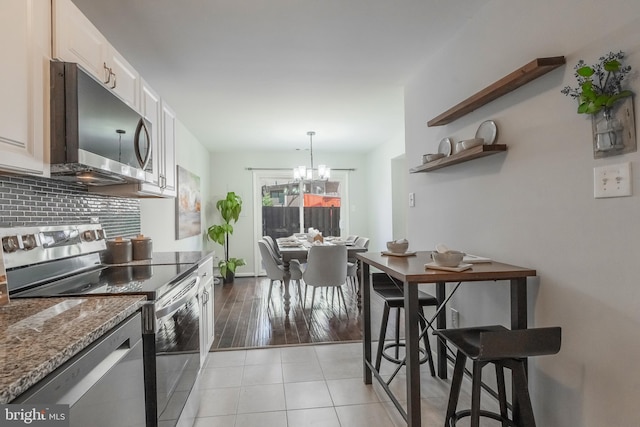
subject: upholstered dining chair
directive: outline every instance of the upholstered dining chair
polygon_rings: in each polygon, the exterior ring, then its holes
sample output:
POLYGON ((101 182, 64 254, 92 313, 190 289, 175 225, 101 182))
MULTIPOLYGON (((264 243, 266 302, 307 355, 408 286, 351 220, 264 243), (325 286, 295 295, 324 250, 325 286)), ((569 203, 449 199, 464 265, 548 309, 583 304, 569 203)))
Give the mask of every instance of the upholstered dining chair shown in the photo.
MULTIPOLYGON (((333 287, 338 293, 338 301, 341 296, 345 310, 347 312, 346 302, 342 290, 342 285, 346 283, 347 267, 347 250, 346 246, 340 245, 315 245, 310 247, 307 257, 307 266, 302 275, 304 281, 307 286, 312 286, 313 290, 311 304, 311 309, 313 309, 316 287, 333 287)), ((305 301, 306 299, 306 290, 305 292, 305 301)))
POLYGON ((279 264, 282 264, 282 256, 280 252, 277 244, 271 236, 265 235, 262 238, 270 247, 275 255, 277 260, 279 264))
MULTIPOLYGON (((348 260, 347 277, 347 281, 351 284, 353 292, 357 291, 359 285, 358 276, 358 263, 357 259, 353 258, 348 260)), ((356 246, 362 247, 368 250, 369 242, 369 238, 357 237, 354 244, 356 246)))
MULTIPOLYGON (((271 251, 274 255, 276 262, 280 265, 284 265, 281 253, 275 240, 270 236, 266 235, 262 238, 268 245, 271 251)), ((293 277, 296 277, 296 280, 301 280, 303 267, 302 263, 298 259, 293 259, 289 261, 289 265, 290 271, 293 281, 293 277)))
MULTIPOLYGON (((262 259, 267 275, 270 280, 270 283, 267 300, 271 299, 272 290, 274 282, 277 281, 284 283, 285 271, 283 265, 277 263, 276 257, 265 240, 259 240, 258 243, 262 259)), ((290 268, 291 280, 296 282, 299 296, 302 296, 300 284, 300 280, 302 279, 302 273, 299 268, 295 270, 290 268)))

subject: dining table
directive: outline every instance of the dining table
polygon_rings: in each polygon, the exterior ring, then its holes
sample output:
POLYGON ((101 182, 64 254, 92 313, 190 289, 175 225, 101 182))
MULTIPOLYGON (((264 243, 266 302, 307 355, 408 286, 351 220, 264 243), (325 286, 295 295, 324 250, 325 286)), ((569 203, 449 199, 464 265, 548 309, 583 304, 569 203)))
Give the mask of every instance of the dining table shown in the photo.
POLYGON ((290 262, 293 260, 303 261, 307 259, 309 248, 314 245, 346 245, 348 252, 348 258, 353 258, 356 254, 368 251, 363 247, 347 243, 341 240, 333 239, 327 239, 324 241, 310 241, 305 238, 296 239, 292 238, 281 238, 276 240, 282 258, 284 271, 284 304, 285 316, 288 316, 290 312, 290 303, 291 297, 289 284, 291 279, 290 266, 290 262))
MULTIPOLYGON (((381 385, 410 427, 421 427, 420 388, 420 352, 419 345, 420 333, 418 325, 419 308, 418 299, 418 284, 435 284, 437 298, 439 302, 435 317, 436 329, 446 329, 446 305, 448 301, 461 284, 470 284, 482 282, 497 283, 503 281, 509 281, 511 329, 527 329, 527 278, 536 276, 536 270, 492 261, 471 264, 471 268, 461 271, 449 271, 427 268, 427 264, 432 264, 431 251, 418 251, 408 256, 370 251, 366 253, 359 253, 355 256, 361 263, 361 286, 363 313, 363 378, 365 384, 371 384, 374 376, 381 385), (402 406, 372 362, 371 299, 371 268, 380 270, 403 284, 405 319, 406 389, 406 409, 402 406), (447 283, 454 283, 447 295, 447 283)), ((438 340, 436 349, 437 375, 443 379, 447 379, 447 351, 446 344, 438 340)))

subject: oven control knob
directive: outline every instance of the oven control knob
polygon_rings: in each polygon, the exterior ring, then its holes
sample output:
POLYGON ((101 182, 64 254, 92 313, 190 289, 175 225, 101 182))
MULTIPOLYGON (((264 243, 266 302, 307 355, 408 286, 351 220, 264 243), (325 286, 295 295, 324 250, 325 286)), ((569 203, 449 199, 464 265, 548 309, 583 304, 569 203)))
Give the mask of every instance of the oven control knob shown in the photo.
POLYGON ((104 229, 97 229, 95 230, 96 236, 96 240, 101 240, 105 239, 104 229))
POLYGON ((19 249, 19 245, 17 236, 8 236, 2 238, 2 245, 4 252, 10 253, 14 252, 19 249))
POLYGON ((23 247, 25 250, 29 250, 34 248, 38 245, 35 237, 32 233, 28 235, 23 235, 22 237, 23 247))
POLYGON ((82 239, 85 241, 90 242, 94 240, 95 240, 94 233, 92 230, 86 230, 88 231, 84 231, 82 235, 82 239))

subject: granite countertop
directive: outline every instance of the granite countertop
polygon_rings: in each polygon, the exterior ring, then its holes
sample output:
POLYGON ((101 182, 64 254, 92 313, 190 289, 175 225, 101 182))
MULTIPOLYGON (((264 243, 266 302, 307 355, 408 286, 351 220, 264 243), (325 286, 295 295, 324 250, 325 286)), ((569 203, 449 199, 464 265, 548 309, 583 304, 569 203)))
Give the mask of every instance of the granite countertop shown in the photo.
POLYGON ((130 296, 95 296, 64 298, 35 298, 13 299, 8 306, 0 307, 0 404, 10 402, 83 349, 138 310, 145 301, 145 296, 132 295, 130 296))

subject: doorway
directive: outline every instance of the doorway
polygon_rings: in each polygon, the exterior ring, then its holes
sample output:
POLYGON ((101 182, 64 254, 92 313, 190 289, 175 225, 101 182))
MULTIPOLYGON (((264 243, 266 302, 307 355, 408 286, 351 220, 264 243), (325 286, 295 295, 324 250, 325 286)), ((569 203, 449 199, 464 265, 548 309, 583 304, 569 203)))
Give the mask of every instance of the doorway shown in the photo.
MULTIPOLYGON (((348 171, 332 170, 332 177, 328 180, 314 180, 299 182, 294 181, 292 170, 253 170, 253 189, 255 206, 254 233, 256 241, 264 235, 268 235, 275 239, 304 232, 311 227, 320 231, 323 236, 338 236, 347 235, 348 213, 348 171)), ((254 271, 262 272, 260 255, 255 244, 256 263, 254 271)))

